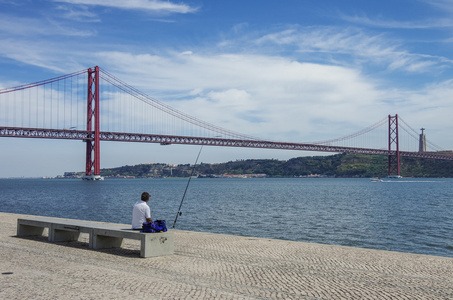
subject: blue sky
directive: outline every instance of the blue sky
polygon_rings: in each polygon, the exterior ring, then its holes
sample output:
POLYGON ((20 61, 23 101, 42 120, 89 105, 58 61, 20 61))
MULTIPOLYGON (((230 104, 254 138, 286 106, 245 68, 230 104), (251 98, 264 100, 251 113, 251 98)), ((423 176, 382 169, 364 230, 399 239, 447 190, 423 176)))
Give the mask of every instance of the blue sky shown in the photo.
MULTIPOLYGON (((172 106, 205 121, 236 131, 265 139, 304 142, 332 139, 352 133, 396 113, 414 128, 425 127, 428 139, 445 149, 452 149, 453 81, 453 0, 337 1, 267 1, 212 1, 90 0, 20 1, 0 0, 0 88, 38 81, 98 65, 131 85, 172 106)), ((79 142, 1 138, 2 155, 0 161, 0 177, 17 176, 53 176, 68 171, 82 171, 84 167, 84 144, 79 142)), ((193 163, 199 148, 194 146, 169 146, 111 143, 101 143, 101 168, 150 162, 193 163)), ((200 159, 204 162, 218 162, 249 158, 272 158, 281 159, 314 154, 302 152, 205 147, 200 159)))

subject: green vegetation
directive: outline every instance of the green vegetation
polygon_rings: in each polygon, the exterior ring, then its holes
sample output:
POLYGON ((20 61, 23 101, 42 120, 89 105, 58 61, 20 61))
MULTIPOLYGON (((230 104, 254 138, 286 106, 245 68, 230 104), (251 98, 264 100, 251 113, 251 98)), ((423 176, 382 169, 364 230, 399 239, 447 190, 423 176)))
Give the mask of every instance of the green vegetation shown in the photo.
MULTIPOLYGON (((235 175, 250 174, 264 174, 268 177, 295 177, 315 175, 342 177, 383 177, 387 176, 388 160, 387 156, 353 154, 339 154, 327 156, 299 157, 284 161, 269 159, 240 160, 217 164, 202 163, 196 166, 194 175, 208 177, 214 177, 225 174, 235 175)), ((134 166, 126 166, 101 170, 101 175, 105 177, 127 176, 136 177, 186 177, 190 176, 193 166, 188 164, 179 165, 158 164, 142 164, 134 166)), ((401 157, 401 175, 405 177, 453 177, 453 161, 401 157)))

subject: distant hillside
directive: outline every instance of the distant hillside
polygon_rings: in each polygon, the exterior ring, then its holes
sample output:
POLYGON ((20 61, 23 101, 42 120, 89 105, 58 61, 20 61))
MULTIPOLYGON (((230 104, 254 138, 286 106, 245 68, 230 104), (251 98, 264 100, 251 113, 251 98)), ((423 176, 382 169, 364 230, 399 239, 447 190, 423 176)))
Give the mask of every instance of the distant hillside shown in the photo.
MULTIPOLYGON (((208 177, 214 177, 225 174, 237 175, 248 174, 264 174, 268 177, 296 177, 314 175, 314 174, 327 176, 342 177, 386 177, 388 167, 388 160, 387 156, 351 154, 339 154, 327 156, 299 157, 284 161, 269 159, 255 159, 231 161, 226 163, 212 164, 202 163, 196 166, 194 175, 208 177)), ((158 164, 142 164, 101 170, 101 175, 107 177, 123 176, 140 177, 186 177, 190 176, 193 166, 189 164, 172 165, 156 163, 158 164)), ((453 177, 453 161, 401 157, 401 174, 405 177, 453 177)))

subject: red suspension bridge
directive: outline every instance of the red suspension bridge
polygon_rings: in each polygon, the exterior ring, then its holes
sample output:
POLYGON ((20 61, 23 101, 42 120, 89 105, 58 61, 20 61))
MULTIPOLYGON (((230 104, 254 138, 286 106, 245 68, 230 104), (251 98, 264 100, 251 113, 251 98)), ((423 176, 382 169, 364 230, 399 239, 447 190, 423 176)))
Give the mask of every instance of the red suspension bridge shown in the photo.
POLYGON ((426 140, 424 133, 419 134, 397 115, 386 117, 380 121, 356 133, 343 137, 322 142, 300 143, 279 142, 264 140, 228 130, 203 121, 171 107, 141 92, 102 69, 96 67, 50 79, 0 90, 0 137, 36 138, 82 140, 86 143, 86 164, 85 171, 87 179, 100 179, 100 141, 114 141, 171 144, 180 144, 296 150, 384 155, 389 157, 388 171, 389 175, 400 176, 400 156, 453 160, 453 156, 443 154, 438 146, 426 140), (361 146, 356 145, 358 139, 362 139, 361 146))

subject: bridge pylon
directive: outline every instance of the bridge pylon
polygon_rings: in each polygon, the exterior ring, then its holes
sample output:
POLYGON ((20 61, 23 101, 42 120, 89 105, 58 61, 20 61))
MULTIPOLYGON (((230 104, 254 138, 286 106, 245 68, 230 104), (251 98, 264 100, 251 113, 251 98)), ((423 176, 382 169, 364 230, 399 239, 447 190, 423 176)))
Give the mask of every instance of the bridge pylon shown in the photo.
POLYGON ((91 132, 90 137, 85 140, 86 144, 86 170, 83 179, 88 180, 100 180, 104 179, 100 175, 100 149, 99 140, 100 142, 99 133, 99 68, 97 65, 94 69, 88 68, 88 82, 87 105, 87 131, 91 132))
POLYGON ((388 176, 397 178, 401 177, 400 172, 400 154, 399 147, 398 124, 398 114, 395 114, 395 116, 388 115, 389 140, 389 144, 388 152, 389 150, 388 161, 388 176))

